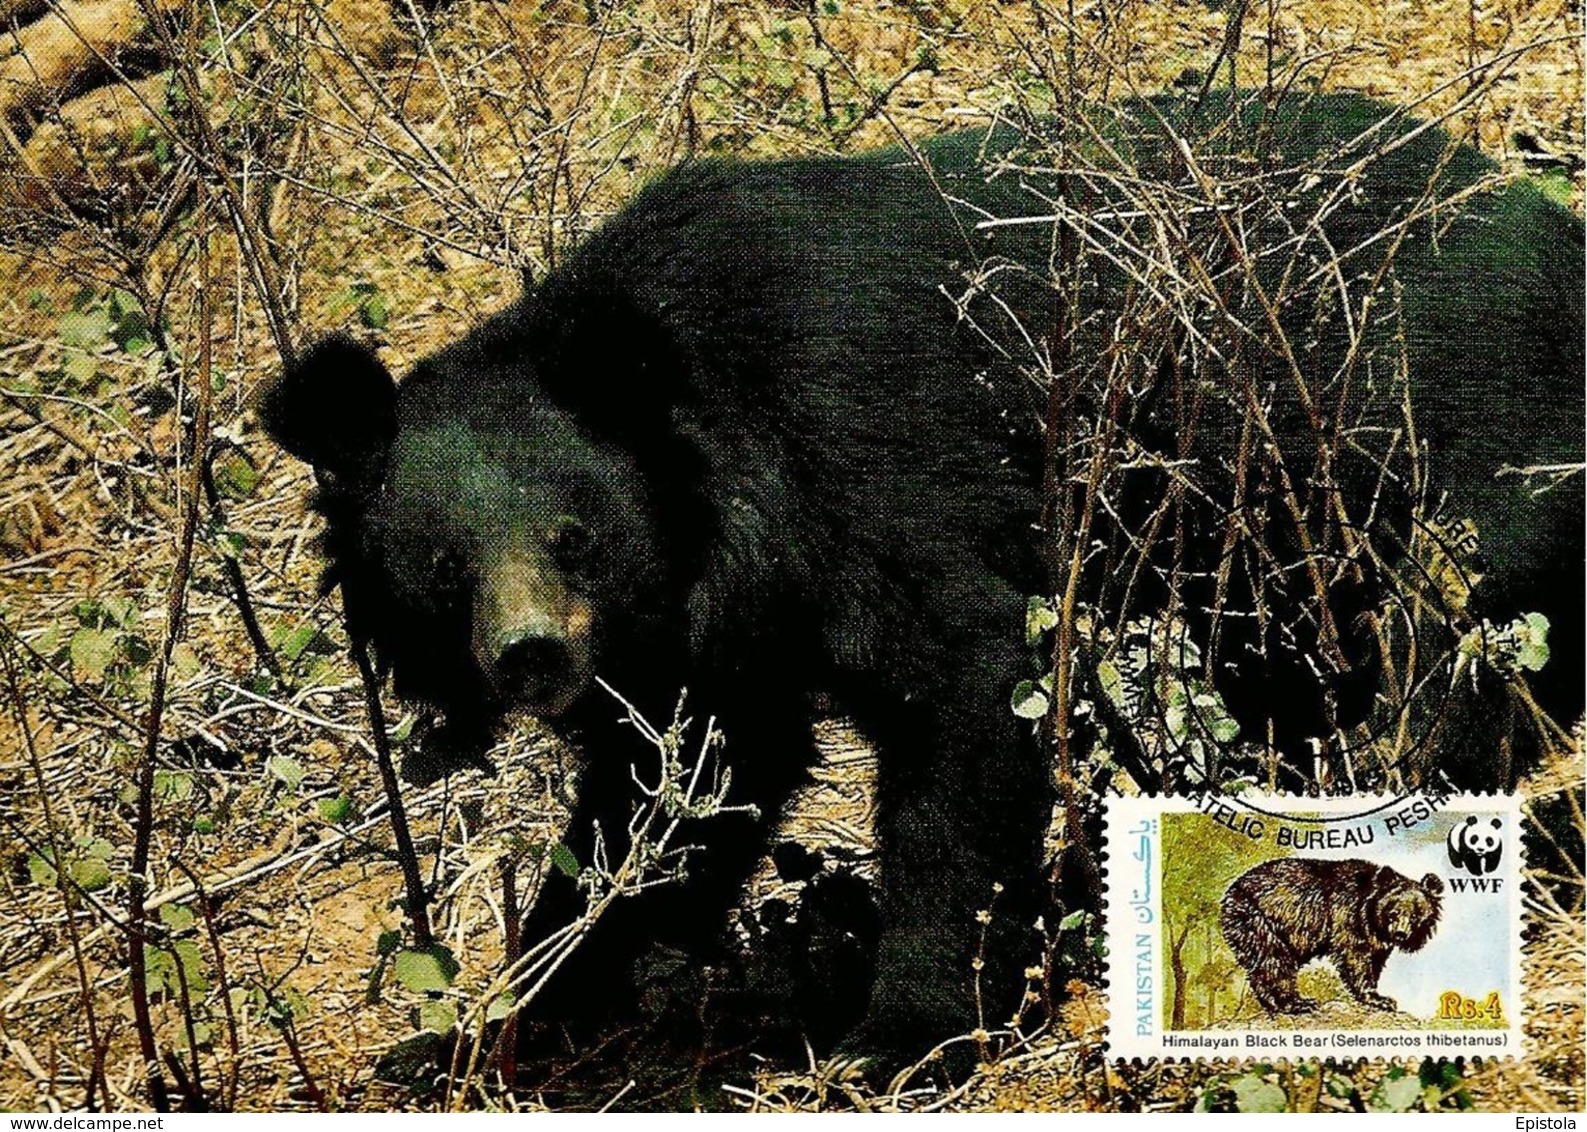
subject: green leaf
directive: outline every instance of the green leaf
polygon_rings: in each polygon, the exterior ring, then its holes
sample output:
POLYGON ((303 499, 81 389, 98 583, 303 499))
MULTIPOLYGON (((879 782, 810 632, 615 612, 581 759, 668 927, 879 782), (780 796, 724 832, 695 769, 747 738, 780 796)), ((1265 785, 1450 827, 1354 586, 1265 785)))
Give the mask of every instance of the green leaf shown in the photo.
MULTIPOLYGON (((1163 713, 1164 725, 1169 736, 1176 744, 1182 744, 1186 737, 1186 713, 1183 705, 1171 703, 1163 713)), ((1173 698, 1170 693, 1170 702, 1173 698)))
POLYGON ((141 313, 142 307, 137 298, 130 292, 122 288, 112 288, 108 297, 108 308, 113 315, 118 318, 135 311, 141 313))
POLYGON ((384 329, 388 324, 390 312, 390 301, 384 294, 376 293, 365 300, 360 306, 360 320, 366 326, 372 329, 384 329))
POLYGON ((1236 1107, 1240 1112, 1253 1113, 1275 1113, 1288 1111, 1287 1095, 1281 1087, 1253 1073, 1236 1079, 1230 1083, 1235 1096, 1236 1107))
POLYGON ((1563 173, 1551 171, 1532 178, 1533 183, 1540 193, 1553 202, 1562 206, 1569 207, 1571 203, 1573 185, 1570 177, 1563 173))
POLYGON ((53 659, 64 646, 66 636, 61 626, 54 623, 32 641, 32 648, 41 655, 53 659))
POLYGON ((295 790, 303 780, 305 772, 303 766, 298 760, 285 756, 276 755, 269 758, 265 765, 267 772, 282 782, 290 789, 295 790))
POLYGON ((1221 713, 1210 715, 1207 720, 1208 729, 1213 738, 1220 743, 1228 743, 1237 738, 1240 732, 1240 725, 1229 716, 1221 713))
POLYGON ((1416 1107, 1422 1099, 1423 1085, 1417 1076, 1408 1074, 1402 1069, 1396 1067, 1390 1069, 1374 1090, 1367 1102, 1368 1111, 1383 1112, 1407 1112, 1416 1107))
POLYGON ((1059 925, 1060 931, 1076 931, 1082 929, 1085 922, 1086 914, 1084 910, 1078 910, 1062 918, 1059 925))
MULTIPOLYGON (((194 1021, 192 1027, 193 1036, 197 1046, 201 1049, 206 1048, 212 1043, 214 1030, 211 1023, 200 1021, 194 1021)), ((176 1048, 185 1050, 188 1045, 187 1031, 185 1027, 180 1027, 176 1032, 173 1043, 176 1048)))
POLYGON ((387 957, 396 953, 401 943, 401 931, 389 930, 381 932, 377 939, 377 954, 382 957, 387 957))
POLYGON ((125 313, 116 322, 111 333, 114 340, 126 354, 137 356, 150 347, 151 328, 142 310, 133 310, 125 313))
POLYGON ((274 642, 275 646, 287 660, 295 662, 308 653, 328 655, 335 651, 335 645, 312 623, 304 623, 277 634, 274 642))
POLYGON ((225 497, 235 499, 245 498, 253 493, 259 481, 259 473, 252 463, 239 454, 232 454, 227 457, 216 461, 213 466, 213 473, 216 489, 225 497))
POLYGON ((77 387, 90 386, 96 379, 99 372, 99 361, 95 355, 81 350, 74 350, 68 355, 61 368, 62 373, 77 387))
POLYGON ((457 1010, 455 1004, 446 1000, 429 1000, 420 1005, 418 1013, 420 1029, 442 1034, 449 1033, 457 1027, 457 1010))
POLYGON ((1537 671, 1544 667, 1551 655, 1547 641, 1550 625, 1548 619, 1540 613, 1531 612, 1516 622, 1517 638, 1519 645, 1516 658, 1517 666, 1528 671, 1537 671))
POLYGON ((149 986, 178 998, 185 983, 188 998, 193 1001, 200 999, 210 988, 203 967, 203 961, 197 943, 191 940, 181 940, 168 949, 149 945, 145 947, 145 966, 149 986))
POLYGON ((57 882, 57 873, 50 860, 44 853, 35 853, 29 855, 27 859, 27 867, 30 878, 34 883, 44 887, 54 887, 57 882))
POLYGON ((485 1015, 485 1021, 490 1022, 500 1021, 510 1016, 516 1005, 516 997, 509 992, 498 996, 488 1004, 485 1015))
POLYGON ((1442 1091, 1454 1088, 1463 1084, 1463 1077, 1460 1067, 1452 1062, 1440 1060, 1436 1061, 1429 1059, 1423 1062, 1418 1072, 1418 1079, 1424 1087, 1435 1087, 1442 1091))
POLYGON ((74 845, 78 854, 86 858, 95 858, 101 860, 109 860, 114 854, 114 846, 107 840, 89 835, 83 835, 75 839, 74 845))
POLYGON ((58 326, 60 338, 66 345, 84 348, 93 348, 101 345, 109 339, 111 325, 108 313, 102 307, 89 310, 69 312, 61 317, 58 326))
POLYGON ((1027 645, 1034 646, 1043 634, 1057 626, 1059 619, 1055 608, 1051 600, 1038 596, 1033 596, 1028 599, 1026 626, 1026 635, 1027 645))
POLYGON ((184 772, 161 770, 156 770, 154 777, 154 791, 156 799, 161 802, 177 802, 186 800, 192 795, 194 788, 194 781, 191 775, 184 772))
MULTIPOLYGON (((115 851, 108 841, 86 835, 76 839, 64 859, 65 875, 73 886, 83 891, 92 892, 109 886, 112 877, 108 862, 115 851)), ((43 886, 54 887, 59 883, 52 850, 45 849, 28 857, 26 863, 30 879, 43 886)))
POLYGON ((1348 1099, 1356 1093, 1356 1088, 1352 1079, 1342 1074, 1330 1072, 1325 1076, 1325 1087, 1330 1096, 1339 1099, 1348 1099))
POLYGON ((351 800, 346 795, 339 795, 335 798, 319 800, 317 806, 320 817, 325 821, 332 824, 339 824, 346 821, 351 816, 353 808, 351 800))
POLYGON ((1046 713, 1049 706, 1049 698, 1034 681, 1022 680, 1015 686, 1011 699, 1011 710, 1018 717, 1030 720, 1040 720, 1046 713))
POLYGON ((284 1030, 296 1020, 308 1016, 308 1002, 300 992, 287 985, 271 988, 259 983, 255 983, 242 991, 239 1000, 239 989, 233 989, 234 1009, 240 1004, 246 1006, 253 1015, 279 1030, 284 1030))
POLYGON ((1103 660, 1098 662, 1096 672, 1099 685, 1110 702, 1119 707, 1124 706, 1125 692, 1123 679, 1117 667, 1111 661, 1103 660))
POLYGON ((176 685, 185 684, 197 677, 202 669, 202 664, 192 647, 184 641, 173 646, 171 657, 171 678, 176 685))
POLYGON ((396 956, 393 966, 394 977, 406 988, 416 993, 439 992, 447 989, 460 968, 448 949, 438 943, 425 950, 404 950, 396 956))
POLYGON ((213 817, 209 815, 200 815, 194 817, 192 824, 193 831, 200 834, 208 834, 213 833, 215 826, 213 817))
POLYGON ((103 681, 107 669, 119 659, 121 634, 118 630, 83 628, 73 633, 69 645, 72 667, 78 679, 86 681, 103 681))
POLYGON ((198 999, 209 990, 209 984, 205 973, 203 960, 198 943, 190 939, 177 941, 172 948, 180 965, 182 974, 186 981, 190 998, 198 999))
POLYGON ((367 281, 356 281, 331 296, 327 301, 326 308, 331 315, 338 315, 348 307, 357 304, 360 308, 368 298, 376 293, 375 285, 367 281))
POLYGON ((277 1005, 274 1010, 274 1015, 283 1022, 289 1022, 307 1017, 309 1010, 308 1002, 304 995, 294 987, 284 986, 278 990, 275 997, 277 1005))
POLYGON ((550 851, 551 861, 554 866, 570 878, 575 879, 579 876, 580 868, 577 858, 571 850, 565 844, 558 842, 552 846, 550 851))
POLYGON ((92 892, 109 886, 112 878, 108 864, 102 859, 92 857, 69 860, 67 868, 67 874, 75 885, 83 891, 92 892))
POLYGON ((195 915, 188 907, 178 904, 168 904, 161 907, 159 911, 159 918, 173 934, 178 934, 191 928, 195 922, 195 915))

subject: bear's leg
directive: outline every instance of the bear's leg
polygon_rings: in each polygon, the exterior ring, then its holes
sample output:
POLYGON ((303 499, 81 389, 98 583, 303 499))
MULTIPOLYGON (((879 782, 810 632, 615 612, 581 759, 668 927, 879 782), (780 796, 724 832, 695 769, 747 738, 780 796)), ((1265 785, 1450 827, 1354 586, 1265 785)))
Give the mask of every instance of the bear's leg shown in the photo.
MULTIPOLYGON (((565 1021, 597 1020, 632 1007, 635 959, 657 943, 699 954, 718 943, 728 908, 749 875, 784 801, 814 760, 813 738, 803 704, 790 697, 752 699, 748 693, 691 696, 689 703, 694 720, 679 755, 687 772, 704 736, 704 721, 718 702, 726 707, 718 725, 725 739, 713 772, 732 771, 726 805, 756 807, 757 814, 734 812, 683 822, 670 848, 690 846, 684 880, 671 880, 612 903, 529 1009, 534 1016, 565 1021)), ((581 868, 594 861, 597 827, 608 865, 615 869, 630 849, 629 824, 643 800, 634 778, 654 787, 658 755, 629 727, 615 724, 616 704, 595 704, 579 721, 588 765, 578 787, 578 800, 563 840, 581 868)), ((523 940, 529 947, 577 920, 585 909, 585 895, 564 871, 553 868, 524 924, 523 940)))
POLYGON ((1378 992, 1378 983, 1389 952, 1385 950, 1366 952, 1358 950, 1348 950, 1336 957, 1336 964, 1340 975, 1347 988, 1356 999, 1365 1005, 1378 1010, 1394 1011, 1398 1008, 1395 1000, 1378 992))
POLYGON ((1296 986, 1299 958, 1277 927, 1249 896, 1239 892, 1228 897, 1222 915, 1222 927, 1225 940, 1246 971, 1251 989, 1261 1006, 1270 1013, 1307 1013, 1316 1009, 1316 1001, 1300 996, 1296 986))
POLYGON ((1026 600, 996 578, 976 579, 961 603, 923 612, 924 634, 897 636, 901 652, 880 663, 849 705, 878 750, 877 832, 881 850, 882 926, 874 988, 863 1024, 844 1046, 856 1054, 921 1056, 936 1042, 981 1028, 1000 1031, 1021 1006, 1024 967, 1039 961, 1039 944, 1034 933, 1043 834, 1051 814, 1051 774, 1028 725, 1011 714, 1009 692, 1028 666, 1022 639, 1026 600))
POLYGON ((1317 1002, 1299 994, 1296 981, 1299 967, 1297 958, 1286 944, 1281 942, 1275 945, 1282 950, 1262 956, 1250 972, 1253 989, 1264 1006, 1272 1013, 1303 1014, 1317 1010, 1317 1002))

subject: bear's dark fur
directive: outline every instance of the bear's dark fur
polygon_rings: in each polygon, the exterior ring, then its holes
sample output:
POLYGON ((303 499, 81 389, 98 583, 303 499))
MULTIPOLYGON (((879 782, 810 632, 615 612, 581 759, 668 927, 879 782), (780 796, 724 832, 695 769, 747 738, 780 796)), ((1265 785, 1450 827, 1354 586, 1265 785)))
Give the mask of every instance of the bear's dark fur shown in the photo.
POLYGON ((1269 1013, 1293 1014, 1314 1011, 1318 1003, 1297 994, 1296 974, 1307 961, 1330 958, 1350 993, 1365 1006, 1394 1011, 1396 1002, 1376 990, 1385 962, 1393 950, 1413 952, 1423 947, 1437 929, 1444 887, 1442 879, 1430 872, 1418 883, 1389 868, 1362 859, 1332 860, 1292 858, 1267 861, 1250 869, 1230 884, 1221 903, 1220 922, 1224 939, 1246 972, 1254 996, 1269 1013))
MULTIPOLYGON (((734 801, 760 809, 701 824, 687 882, 617 904, 548 992, 576 1013, 621 977, 647 938, 698 948, 713 938, 780 808, 811 762, 810 694, 831 692, 878 747, 882 893, 876 981, 854 1049, 917 1049, 1013 1010, 1029 951, 1052 778, 1047 754, 1009 709, 1011 688, 1027 671, 1026 598, 1050 591, 1040 531, 1044 394, 1020 357, 1021 330, 1048 341, 1058 305, 1048 274, 1056 249, 1051 223, 977 229, 979 219, 1040 214, 1059 189, 1039 173, 986 177, 985 163, 1019 143, 1014 130, 944 136, 911 153, 683 166, 654 182, 517 302, 394 382, 370 351, 341 337, 313 348, 261 397, 261 418, 279 443, 317 468, 331 582, 341 586, 352 632, 373 642, 400 695, 445 713, 432 747, 460 759, 483 748, 505 713, 530 710, 580 738, 590 757, 567 842, 587 864, 597 822, 617 857, 632 805, 633 740, 592 678, 598 674, 654 719, 666 719, 682 686, 695 716, 716 715, 726 735, 734 801), (966 282, 987 270, 992 292, 966 282)), ((1460 513, 1496 533, 1492 617, 1532 608, 1553 611, 1564 706, 1580 707, 1581 482, 1541 497, 1492 477, 1500 464, 1579 462, 1582 448, 1582 223, 1529 188, 1514 186, 1413 224, 1399 256, 1406 353, 1436 470, 1460 513)), ((1395 145, 1353 177, 1323 226, 1352 278, 1385 227, 1423 198, 1435 169, 1441 195, 1470 186, 1492 166, 1439 133, 1394 120, 1395 145)), ((1222 468, 1240 441, 1241 409, 1210 399, 1199 430, 1177 429, 1169 410, 1225 373, 1203 350, 1198 388, 1168 340, 1149 349, 1161 373, 1141 372, 1123 423, 1139 445, 1222 468)), ((1278 718, 1278 738, 1315 734, 1316 664, 1296 662, 1279 678, 1255 663, 1260 633, 1231 617, 1218 631, 1249 654, 1229 667, 1231 696, 1278 718), (1263 693, 1269 678, 1295 685, 1280 696, 1263 693)), ((1267 140, 1278 164, 1303 164, 1370 132, 1388 111, 1361 98, 1319 96, 1282 109, 1267 140)), ((1157 114, 1194 132, 1198 111, 1167 102, 1123 110, 1115 144, 1144 179, 1184 178, 1157 114)), ((1207 603, 1230 524, 1187 507, 1176 533, 1192 610, 1207 603)), ((1095 303, 1069 344, 1076 369, 1109 356, 1114 307, 1133 284, 1103 265, 1079 293, 1095 303)), ((1084 594, 1115 613, 1164 607, 1169 592, 1088 551, 1084 594)), ((555 873, 530 918, 525 938, 566 922, 580 905, 573 882, 555 873)), ((1322 334, 1296 333, 1300 363, 1331 375, 1342 352, 1339 318, 1322 334)), ((1147 523, 1164 486, 1143 472, 1114 517, 1147 523)), ((1342 487, 1362 504, 1382 473, 1341 449, 1342 487)), ((1269 419, 1312 457, 1294 404, 1277 392, 1269 419)), ((1241 528, 1259 551, 1293 557, 1284 537, 1241 528)), ((1109 202, 1104 184, 1089 187, 1099 216, 1109 202)), ((1304 609, 1285 622, 1305 642, 1304 609)), ((1098 527, 1097 546, 1129 541, 1098 527)), ((1247 366, 1277 365, 1251 346, 1247 366)), ((1077 394, 1075 420, 1098 411, 1077 394)))

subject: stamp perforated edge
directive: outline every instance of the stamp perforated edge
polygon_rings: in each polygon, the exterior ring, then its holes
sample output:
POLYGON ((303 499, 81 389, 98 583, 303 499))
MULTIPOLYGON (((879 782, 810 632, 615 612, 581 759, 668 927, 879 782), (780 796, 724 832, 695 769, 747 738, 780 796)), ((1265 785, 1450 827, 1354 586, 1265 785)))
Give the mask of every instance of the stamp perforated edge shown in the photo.
MULTIPOLYGON (((1162 833, 1155 820, 1165 813, 1201 812, 1205 795, 1109 795, 1104 799, 1103 882, 1107 1021, 1105 1043, 1108 1059, 1178 1061, 1230 1065, 1255 1060, 1293 1063, 1319 1060, 1417 1062, 1423 1059, 1518 1059, 1525 1056, 1525 1022, 1531 995, 1524 958, 1527 917, 1523 891, 1528 842, 1526 796, 1519 792, 1310 797, 1252 791, 1239 795, 1214 795, 1219 801, 1263 811, 1284 821, 1294 812, 1353 818, 1425 801, 1437 813, 1471 810, 1504 813, 1511 831, 1505 876, 1510 879, 1506 908, 1508 980, 1513 1000, 1506 1011, 1506 1027, 1479 1031, 1486 1037, 1501 1037, 1501 1043, 1463 1049, 1467 1028, 1345 1032, 1345 1041, 1285 1050, 1188 1043, 1164 1044, 1160 994, 1165 990, 1164 949, 1153 937, 1161 930, 1161 887, 1155 879, 1143 891, 1141 862, 1158 871, 1162 833), (1140 839, 1144 822, 1153 822, 1150 845, 1143 850, 1140 839), (1400 1044, 1407 1033, 1421 1036, 1417 1045, 1400 1044), (1149 959, 1142 963, 1142 944, 1150 950, 1149 959)), ((1234 1029, 1209 1035, 1240 1038, 1250 1030, 1234 1029)), ((1209 1036, 1195 1030, 1181 1037, 1209 1036)))

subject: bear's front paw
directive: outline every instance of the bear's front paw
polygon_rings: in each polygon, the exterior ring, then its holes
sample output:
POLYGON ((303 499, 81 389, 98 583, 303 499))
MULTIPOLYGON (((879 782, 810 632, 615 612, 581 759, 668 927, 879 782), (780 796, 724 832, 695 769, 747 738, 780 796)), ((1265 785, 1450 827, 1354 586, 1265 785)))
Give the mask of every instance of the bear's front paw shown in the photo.
POLYGON ((1284 1012, 1292 1014, 1309 1014, 1318 1011, 1318 1002, 1314 999, 1296 995, 1285 1005, 1284 1012))
POLYGON ((461 769, 470 768, 479 770, 487 776, 494 777, 498 770, 486 753, 491 745, 491 737, 486 729, 474 723, 460 725, 450 722, 438 722, 434 716, 422 716, 414 727, 409 747, 402 760, 401 773, 403 780, 412 786, 423 788, 461 769))
POLYGON ((1394 999, 1376 992, 1369 992, 1359 996, 1364 1005, 1377 1010, 1393 1012, 1397 1011, 1397 1003, 1394 999))

